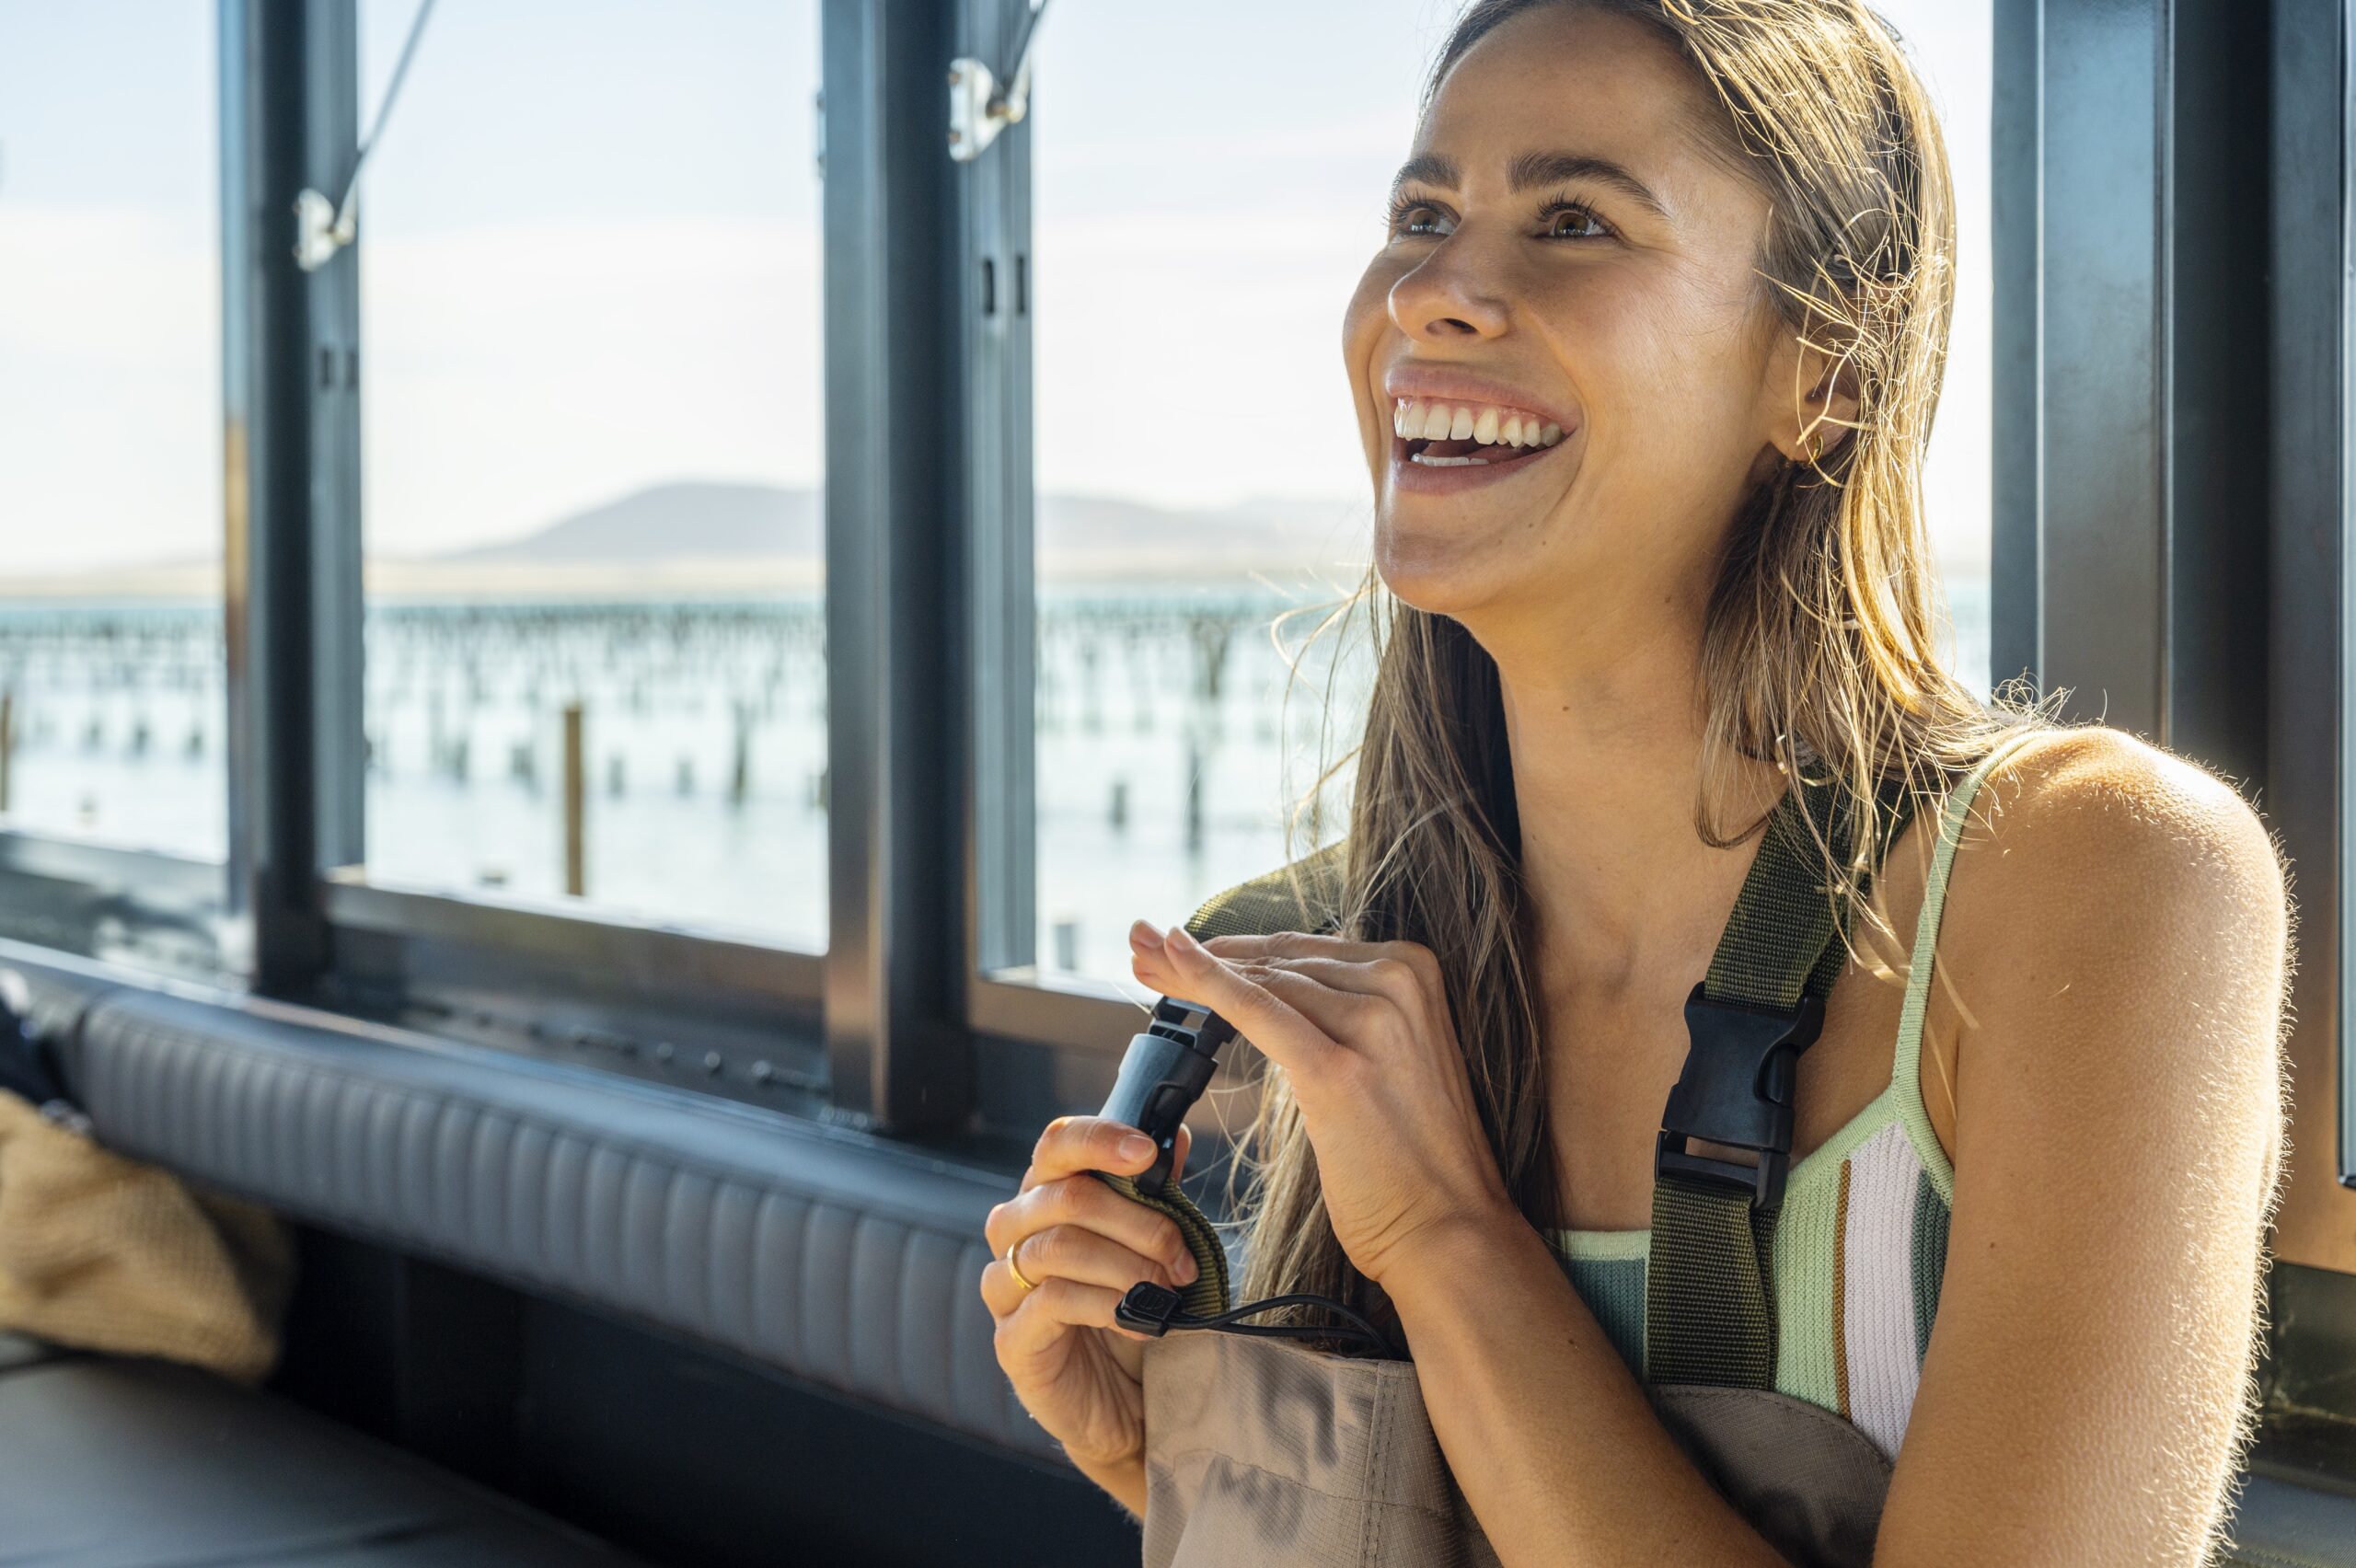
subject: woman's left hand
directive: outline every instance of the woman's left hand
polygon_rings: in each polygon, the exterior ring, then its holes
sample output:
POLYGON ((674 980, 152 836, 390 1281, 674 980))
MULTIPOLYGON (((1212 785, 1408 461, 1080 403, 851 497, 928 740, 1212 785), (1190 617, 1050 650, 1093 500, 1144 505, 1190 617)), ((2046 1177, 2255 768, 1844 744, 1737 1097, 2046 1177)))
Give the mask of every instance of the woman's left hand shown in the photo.
POLYGON ((1162 934, 1140 919, 1131 930, 1134 974, 1145 986, 1211 1007, 1288 1074, 1316 1159, 1327 1211, 1340 1244, 1358 1271, 1378 1283, 1424 1246, 1466 1226, 1495 1225, 1515 1214, 1479 1119, 1437 959, 1427 948, 1409 942, 1365 943, 1307 933, 1216 938, 1199 944, 1180 927, 1162 934))

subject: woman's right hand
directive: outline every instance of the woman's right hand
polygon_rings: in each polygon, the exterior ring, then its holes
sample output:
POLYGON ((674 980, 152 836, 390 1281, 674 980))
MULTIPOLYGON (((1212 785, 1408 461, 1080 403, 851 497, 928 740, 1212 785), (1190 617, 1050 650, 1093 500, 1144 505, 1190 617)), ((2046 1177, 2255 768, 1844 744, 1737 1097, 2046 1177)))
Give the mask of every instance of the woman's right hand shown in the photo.
MULTIPOLYGON (((1017 1195, 990 1211, 985 1231, 994 1260, 981 1274, 980 1291, 996 1321, 996 1355, 1023 1405, 1076 1463, 1088 1470, 1112 1470, 1138 1461, 1144 1447, 1141 1334, 1114 1325, 1114 1309, 1127 1289, 1143 1279, 1180 1288, 1195 1280, 1197 1270, 1173 1221, 1122 1196, 1090 1172, 1136 1175, 1151 1168, 1156 1151, 1150 1140, 1132 1127, 1094 1116, 1060 1117, 1044 1129, 1017 1195)), ((1184 1168, 1191 1136, 1182 1125, 1173 1150, 1172 1181, 1184 1168)))

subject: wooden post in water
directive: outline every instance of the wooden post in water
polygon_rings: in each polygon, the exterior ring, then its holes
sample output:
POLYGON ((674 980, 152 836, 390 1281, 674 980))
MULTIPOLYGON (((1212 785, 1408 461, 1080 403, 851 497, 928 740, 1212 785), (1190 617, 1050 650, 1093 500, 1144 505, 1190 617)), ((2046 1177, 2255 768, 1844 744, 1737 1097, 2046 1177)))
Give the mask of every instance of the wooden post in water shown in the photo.
POLYGON ((1204 770, 1203 755, 1194 739, 1190 737, 1186 755, 1185 835, 1187 849, 1190 853, 1201 851, 1204 840, 1204 770))
POLYGON ((576 897, 585 896, 585 848, 584 820, 586 790, 583 737, 583 704, 577 698, 567 703, 563 710, 563 786, 562 796, 565 892, 576 897))

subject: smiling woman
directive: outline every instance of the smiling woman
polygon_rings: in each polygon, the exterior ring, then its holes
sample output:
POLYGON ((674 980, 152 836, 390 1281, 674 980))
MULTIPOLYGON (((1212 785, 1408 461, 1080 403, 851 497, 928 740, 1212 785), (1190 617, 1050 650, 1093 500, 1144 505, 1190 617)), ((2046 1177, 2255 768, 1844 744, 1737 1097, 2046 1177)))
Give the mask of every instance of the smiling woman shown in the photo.
POLYGON ((1157 1156, 1094 1117, 1051 1124, 1016 1196, 992 1214, 983 1291, 1016 1392, 1086 1471, 1144 1517, 1149 1563, 1214 1562, 1253 1544, 1288 1562, 2200 1562, 2218 1537, 2243 1420, 2281 1114, 2275 1044, 2289 945, 2281 870, 2258 819, 2217 778, 2126 735, 1976 698, 1940 658, 1921 470, 1953 312, 1954 208, 1937 121, 1899 40, 1860 0, 1481 0, 1438 51, 1384 240, 1346 307, 1344 355, 1373 497, 1373 570, 1357 597, 1379 650, 1345 842, 1207 903, 1185 929, 1132 933, 1136 977, 1233 1021, 1272 1066, 1242 1159, 1241 1291, 1269 1326, 1314 1332, 1336 1306, 1409 1346, 1414 1367, 1252 1341, 1138 1343, 1112 1316, 1128 1287, 1211 1275, 1167 1219, 1088 1175, 1145 1171, 1157 1156))

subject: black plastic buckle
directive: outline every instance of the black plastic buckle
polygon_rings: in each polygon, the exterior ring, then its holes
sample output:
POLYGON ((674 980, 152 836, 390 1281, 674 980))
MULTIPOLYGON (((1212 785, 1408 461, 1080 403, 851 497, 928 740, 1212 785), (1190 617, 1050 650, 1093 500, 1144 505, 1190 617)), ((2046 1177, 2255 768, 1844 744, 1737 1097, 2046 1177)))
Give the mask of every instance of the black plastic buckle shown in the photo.
POLYGON ((1684 1008, 1692 1043, 1679 1080, 1669 1097, 1657 1146, 1656 1176, 1681 1175, 1748 1191, 1755 1209, 1778 1209, 1782 1201, 1793 1136, 1797 1056, 1818 1039, 1823 1020, 1823 999, 1805 993, 1796 1009, 1760 1009, 1710 998, 1697 983, 1684 1008), (1759 1157, 1754 1166, 1689 1152, 1691 1138, 1752 1151, 1759 1157))
POLYGON ((1180 1315, 1183 1299, 1177 1291, 1147 1279, 1132 1286, 1116 1305, 1114 1312, 1116 1324, 1158 1338, 1165 1336, 1174 1318, 1180 1315))

